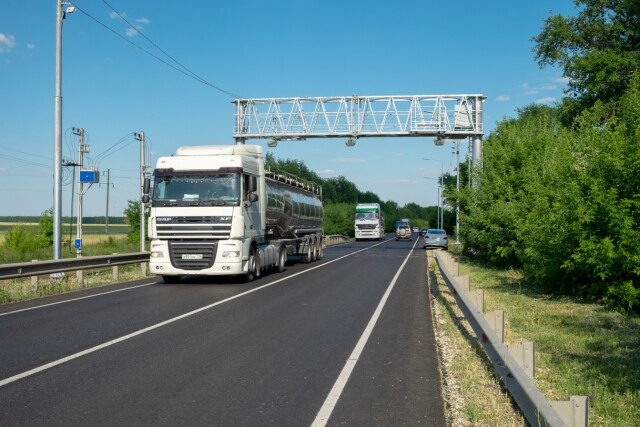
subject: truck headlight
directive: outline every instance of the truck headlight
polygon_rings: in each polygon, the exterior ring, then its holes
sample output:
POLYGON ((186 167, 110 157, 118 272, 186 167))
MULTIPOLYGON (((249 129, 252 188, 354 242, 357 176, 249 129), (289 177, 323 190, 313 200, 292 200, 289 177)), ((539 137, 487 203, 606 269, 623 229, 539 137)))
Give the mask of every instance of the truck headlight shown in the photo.
POLYGON ((162 258, 164 257, 163 252, 159 251, 151 251, 150 254, 150 258, 162 258))
POLYGON ((240 251, 225 251, 222 253, 222 257, 225 258, 239 258, 240 256, 240 251))

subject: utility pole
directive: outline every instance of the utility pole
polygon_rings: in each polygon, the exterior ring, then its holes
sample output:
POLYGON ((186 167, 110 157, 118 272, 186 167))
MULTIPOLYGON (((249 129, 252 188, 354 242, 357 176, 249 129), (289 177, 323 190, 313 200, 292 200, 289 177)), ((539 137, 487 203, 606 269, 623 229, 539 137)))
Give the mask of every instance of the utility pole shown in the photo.
POLYGON ((144 188, 144 182, 146 169, 146 165, 144 164, 145 154, 144 148, 145 144, 145 135, 143 131, 139 133, 134 133, 135 138, 140 142, 140 248, 141 252, 145 252, 145 243, 146 238, 145 233, 145 205, 142 199, 144 188))
POLYGON ((73 169, 71 176, 72 177, 71 182, 72 187, 71 188, 70 206, 69 227, 70 227, 69 232, 69 251, 71 251, 71 244, 72 228, 73 210, 75 185, 75 181, 74 179, 76 175, 75 172, 75 167, 80 165, 72 161, 67 160, 62 163, 62 166, 66 167, 70 166, 74 168, 73 169))
POLYGON ((455 140, 456 162, 456 169, 457 173, 456 178, 456 187, 457 191, 456 204, 456 239, 455 243, 459 245, 459 231, 460 225, 459 220, 460 204, 459 200, 460 182, 460 172, 459 149, 459 140, 455 140))
MULTIPOLYGON (((77 233, 75 245, 77 258, 82 256, 82 221, 83 213, 82 209, 83 205, 83 182, 79 178, 78 193, 77 195, 78 199, 78 208, 77 225, 76 229, 77 233)), ((72 128, 73 133, 79 137, 78 165, 81 169, 83 166, 83 161, 84 153, 89 152, 89 147, 84 144, 84 129, 80 128, 72 128)))
POLYGON ((110 178, 110 171, 108 168, 106 172, 107 176, 107 184, 106 199, 106 203, 105 224, 105 233, 108 234, 108 230, 109 212, 109 198, 110 178))

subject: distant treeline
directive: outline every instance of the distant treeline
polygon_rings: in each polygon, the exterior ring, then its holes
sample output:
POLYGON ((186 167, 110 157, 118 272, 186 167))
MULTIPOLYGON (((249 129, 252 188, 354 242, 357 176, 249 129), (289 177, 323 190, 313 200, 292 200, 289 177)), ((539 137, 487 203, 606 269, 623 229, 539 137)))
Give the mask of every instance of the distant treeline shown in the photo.
MULTIPOLYGON (((0 222, 19 223, 39 223, 41 216, 0 216, 0 222)), ((106 216, 97 216, 93 217, 82 217, 82 224, 105 224, 106 216)), ((116 225, 121 224, 127 224, 127 217, 120 217, 108 216, 108 224, 116 225)), ((75 224, 77 221, 77 217, 62 217, 62 223, 71 223, 75 224)))

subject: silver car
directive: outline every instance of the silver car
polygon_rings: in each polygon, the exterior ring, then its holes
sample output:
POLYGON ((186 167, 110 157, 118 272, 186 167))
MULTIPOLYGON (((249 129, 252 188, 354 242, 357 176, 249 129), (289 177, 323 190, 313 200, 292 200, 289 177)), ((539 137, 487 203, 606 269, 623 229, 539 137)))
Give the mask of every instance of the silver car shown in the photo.
POLYGON ((395 238, 396 240, 405 239, 412 240, 412 233, 411 228, 407 225, 399 225, 396 230, 396 234, 395 238))
POLYGON ((448 251, 448 237, 446 231, 442 229, 427 229, 424 235, 424 241, 423 245, 424 249, 431 248, 440 248, 448 251))

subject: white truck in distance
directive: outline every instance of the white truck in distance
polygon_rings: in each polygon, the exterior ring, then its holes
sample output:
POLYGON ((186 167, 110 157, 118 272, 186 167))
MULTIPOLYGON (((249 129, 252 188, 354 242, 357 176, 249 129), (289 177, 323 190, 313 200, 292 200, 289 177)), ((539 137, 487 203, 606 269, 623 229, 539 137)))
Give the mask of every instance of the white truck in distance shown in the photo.
POLYGON ((384 239, 385 233, 384 215, 381 209, 380 204, 376 203, 360 203, 362 204, 357 204, 355 212, 354 231, 356 241, 367 239, 373 239, 380 240, 384 239))
MULTIPOLYGON (((323 249, 321 188, 286 175, 265 171, 262 146, 238 144, 233 145, 185 146, 179 147, 173 156, 159 158, 153 174, 154 180, 148 224, 150 243, 150 271, 163 277, 165 282, 177 282, 181 276, 202 276, 237 275, 249 282, 271 267, 282 272, 289 256, 299 256, 303 264, 323 258, 323 249)), ((144 187, 148 192, 148 180, 144 187)))

